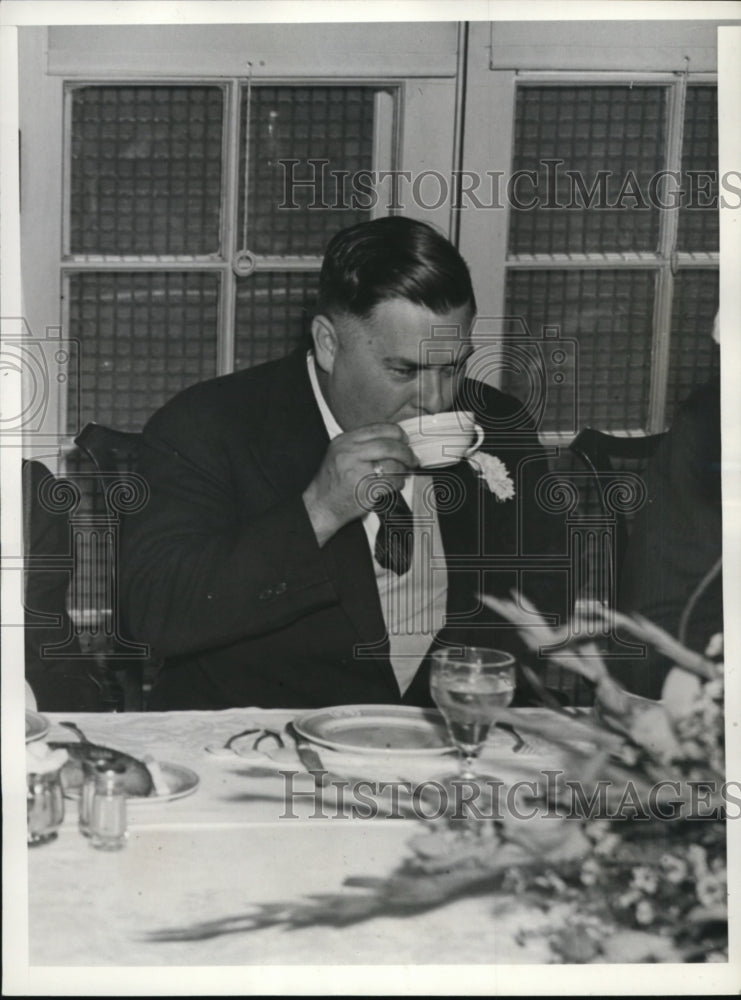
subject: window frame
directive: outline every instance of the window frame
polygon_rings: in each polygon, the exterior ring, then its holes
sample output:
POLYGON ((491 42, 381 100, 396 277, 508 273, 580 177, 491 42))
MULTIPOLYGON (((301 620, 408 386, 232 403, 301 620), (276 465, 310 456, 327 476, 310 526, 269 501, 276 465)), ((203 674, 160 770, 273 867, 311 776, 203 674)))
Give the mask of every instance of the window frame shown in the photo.
MULTIPOLYGON (((517 83, 528 75, 534 82, 562 80, 568 86, 581 79, 611 79, 620 83, 657 78, 675 83, 685 74, 689 83, 707 83, 717 87, 718 67, 717 30, 722 21, 709 19, 680 21, 613 20, 539 21, 495 20, 469 23, 463 155, 468 185, 474 185, 474 194, 457 210, 460 223, 460 249, 470 265, 484 330, 506 323, 505 299, 510 214, 503 188, 513 168, 517 83), (473 208, 475 195, 484 205, 473 208), (639 31, 641 44, 634 44, 639 31)), ((718 255, 696 257, 678 253, 673 267, 718 269, 718 255)), ((541 432, 542 443, 557 447, 569 444, 574 434, 541 432)), ((484 334, 487 350, 492 355, 493 383, 501 386, 502 373, 491 337, 484 334)), ((655 415, 660 410, 659 399, 653 404, 655 415)), ((668 338, 663 348, 668 358, 668 338)))
MULTIPOLYGON (((618 271, 629 268, 651 271, 655 276, 655 291, 652 323, 651 368, 646 426, 639 428, 622 428, 618 433, 633 435, 655 434, 665 430, 670 362, 672 311, 676 276, 685 268, 719 270, 721 253, 678 251, 676 247, 680 207, 662 210, 659 219, 658 245, 656 251, 621 251, 617 253, 512 253, 506 247, 502 288, 506 289, 508 273, 511 269, 528 270, 543 269, 565 271, 590 269, 618 271)), ((717 74, 706 72, 691 73, 662 72, 528 70, 516 73, 513 91, 514 105, 512 111, 513 126, 518 87, 546 86, 662 86, 667 88, 666 126, 667 134, 663 170, 681 172, 685 103, 688 86, 717 86, 717 74)), ((543 431, 540 436, 544 443, 556 445, 568 443, 573 436, 556 431, 543 431)), ((507 240, 509 235, 509 210, 507 212, 507 240)), ((512 139, 510 165, 515 145, 512 139)))
MULTIPOLYGON (((349 77, 328 79, 320 76, 293 77, 279 80, 236 76, 215 78, 200 74, 187 77, 137 76, 66 78, 62 81, 63 118, 62 149, 62 244, 59 265, 62 331, 70 335, 70 278, 75 274, 100 272, 133 273, 193 272, 217 274, 219 278, 219 297, 217 313, 217 351, 215 370, 217 376, 231 373, 235 369, 237 289, 237 279, 258 273, 319 272, 323 257, 314 254, 300 255, 262 254, 240 247, 239 212, 242 101, 249 98, 249 89, 261 87, 361 87, 376 90, 374 97, 374 130, 371 170, 378 171, 397 169, 401 154, 401 124, 403 120, 405 81, 398 78, 349 77), (159 254, 77 254, 70 251, 71 182, 72 164, 72 101, 75 90, 94 86, 107 87, 123 86, 162 87, 217 86, 223 90, 222 176, 220 216, 220 245, 217 253, 181 255, 159 254), (252 268, 237 275, 235 269, 236 255, 247 250, 252 268)), ((58 428, 67 428, 67 392, 61 391, 58 400, 58 428)), ((61 433, 60 451, 63 462, 74 449, 73 435, 61 433)), ((371 218, 381 214, 383 198, 371 211, 371 218)))

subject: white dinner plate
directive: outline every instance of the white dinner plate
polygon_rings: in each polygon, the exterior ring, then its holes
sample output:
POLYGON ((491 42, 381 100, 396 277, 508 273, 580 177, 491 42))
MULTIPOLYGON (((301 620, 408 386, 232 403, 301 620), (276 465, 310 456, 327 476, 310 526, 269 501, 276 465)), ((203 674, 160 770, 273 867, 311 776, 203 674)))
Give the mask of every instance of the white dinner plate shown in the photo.
MULTIPOLYGON (((326 708, 303 714, 293 721, 294 729, 303 738, 322 747, 345 753, 390 756, 437 756, 455 752, 441 713, 435 710, 409 706, 379 705, 357 705, 326 708)), ((515 759, 544 757, 555 759, 560 755, 559 744, 528 726, 526 718, 521 721, 509 712, 507 721, 515 717, 515 730, 520 726, 525 745, 507 729, 492 726, 480 756, 493 759, 511 756, 515 759)), ((569 742, 574 750, 585 751, 595 749, 584 740, 584 733, 578 733, 569 742)), ((565 724, 559 719, 561 730, 565 724)))
POLYGON ((50 726, 49 721, 42 715, 36 712, 29 710, 25 710, 25 742, 28 743, 42 738, 48 733, 50 726))
MULTIPOLYGON (((200 782, 199 776, 192 770, 182 765, 166 762, 158 762, 160 772, 169 791, 160 793, 153 793, 147 796, 128 796, 129 802, 136 805, 144 805, 172 801, 194 793, 200 782)), ((79 787, 65 789, 65 796, 72 799, 79 799, 80 791, 79 787)))
POLYGON ((335 750, 377 754, 420 754, 441 755, 453 751, 441 714, 436 711, 409 706, 381 705, 358 705, 326 708, 303 714, 293 721, 295 731, 304 739, 335 750))

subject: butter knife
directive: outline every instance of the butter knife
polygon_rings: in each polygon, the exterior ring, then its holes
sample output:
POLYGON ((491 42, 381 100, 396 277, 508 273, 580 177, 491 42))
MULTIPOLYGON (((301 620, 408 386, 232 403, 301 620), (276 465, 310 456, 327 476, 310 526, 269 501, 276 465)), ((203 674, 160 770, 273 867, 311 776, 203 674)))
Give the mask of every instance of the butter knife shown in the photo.
POLYGON ((285 728, 287 735, 294 741, 299 759, 304 768, 310 773, 320 772, 318 780, 320 785, 324 786, 330 783, 330 779, 337 777, 326 770, 316 749, 298 734, 290 721, 285 728))

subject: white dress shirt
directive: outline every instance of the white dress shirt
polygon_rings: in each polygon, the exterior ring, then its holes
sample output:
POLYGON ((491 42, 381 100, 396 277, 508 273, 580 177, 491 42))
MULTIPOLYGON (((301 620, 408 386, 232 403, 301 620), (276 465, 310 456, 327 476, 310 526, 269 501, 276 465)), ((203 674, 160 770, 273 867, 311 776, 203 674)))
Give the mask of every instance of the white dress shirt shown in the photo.
MULTIPOLYGON (((370 510, 362 519, 374 565, 377 585, 390 643, 390 658, 401 693, 405 691, 414 676, 435 634, 444 624, 447 593, 447 574, 430 476, 416 474, 406 478, 401 493, 413 513, 414 523, 414 552, 410 569, 401 576, 383 567, 375 560, 374 549, 380 522, 376 513, 370 510)), ((330 440, 343 432, 327 404, 318 382, 314 356, 309 351, 307 365, 311 385, 330 440)))

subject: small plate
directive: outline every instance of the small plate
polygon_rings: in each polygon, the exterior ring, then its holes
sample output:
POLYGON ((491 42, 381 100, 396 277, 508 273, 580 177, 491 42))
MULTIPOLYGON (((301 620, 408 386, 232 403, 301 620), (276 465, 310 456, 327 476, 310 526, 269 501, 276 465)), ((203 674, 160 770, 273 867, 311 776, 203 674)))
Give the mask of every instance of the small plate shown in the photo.
POLYGON ((158 762, 162 776, 169 789, 167 793, 158 794, 156 793, 148 796, 131 798, 132 803, 144 805, 157 802, 166 802, 181 798, 191 794, 195 791, 200 782, 199 776, 192 770, 182 765, 166 762, 158 762))
POLYGON ((48 733, 50 726, 49 721, 42 715, 36 712, 29 710, 25 710, 25 742, 28 743, 42 738, 48 733))
MULTIPOLYGON (((144 805, 171 801, 192 794, 196 789, 200 782, 199 776, 191 769, 178 764, 166 762, 158 762, 162 776, 169 789, 167 793, 160 794, 156 793, 146 796, 129 796, 129 802, 138 805, 144 805)), ((73 799, 78 799, 80 794, 80 788, 68 788, 65 792, 66 797, 73 799)))
POLYGON ((336 750, 376 754, 380 753, 441 755, 451 752, 452 748, 442 716, 437 711, 407 706, 381 705, 360 705, 335 707, 317 710, 298 717, 293 724, 297 733, 307 740, 336 750))

